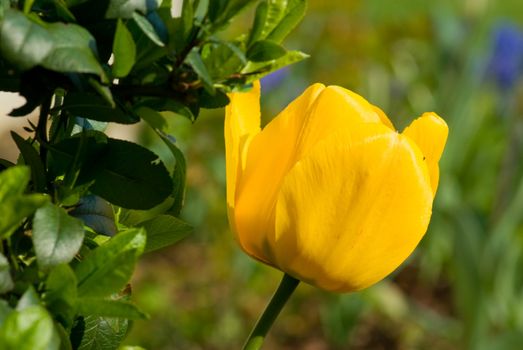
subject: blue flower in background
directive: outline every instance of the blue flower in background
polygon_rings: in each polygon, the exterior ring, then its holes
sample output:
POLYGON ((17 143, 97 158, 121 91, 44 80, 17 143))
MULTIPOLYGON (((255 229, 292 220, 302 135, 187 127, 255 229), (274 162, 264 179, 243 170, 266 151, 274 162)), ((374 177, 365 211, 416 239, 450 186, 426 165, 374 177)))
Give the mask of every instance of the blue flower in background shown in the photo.
POLYGON ((488 68, 489 75, 493 77, 498 85, 503 91, 512 88, 523 72, 523 31, 515 25, 507 22, 503 22, 494 27, 493 35, 492 52, 489 63, 488 68))
POLYGON ((289 70, 288 66, 286 66, 263 77, 260 81, 263 91, 266 92, 270 91, 278 87, 285 79, 289 74, 289 70))

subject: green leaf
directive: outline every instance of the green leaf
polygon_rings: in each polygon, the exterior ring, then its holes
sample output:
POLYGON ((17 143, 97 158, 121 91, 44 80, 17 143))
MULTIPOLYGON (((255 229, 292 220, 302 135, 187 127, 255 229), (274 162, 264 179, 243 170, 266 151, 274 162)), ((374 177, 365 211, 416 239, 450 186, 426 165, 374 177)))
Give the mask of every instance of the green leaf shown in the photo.
POLYGON ((29 69, 41 63, 53 49, 54 43, 52 35, 46 30, 38 24, 30 20, 19 11, 8 9, 5 14, 0 23, 0 51, 3 57, 23 70, 29 69))
POLYGON ((33 306, 37 306, 41 305, 40 299, 33 286, 29 286, 29 287, 20 298, 17 303, 16 310, 20 311, 33 306))
POLYGON ((155 10, 158 6, 158 1, 154 0, 109 0, 109 6, 106 12, 105 17, 109 19, 124 18, 131 18, 136 11, 143 13, 147 13, 150 11, 155 10))
POLYGON ((27 70, 37 65, 41 65, 48 69, 66 73, 74 72, 83 73, 92 73, 104 77, 104 72, 91 47, 94 45, 94 39, 86 29, 74 24, 34 22, 19 11, 7 9, 6 14, 0 23, 0 36, 2 40, 0 44, 0 51, 7 60, 16 65, 22 70, 27 70))
POLYGON ((79 350, 116 350, 127 333, 129 326, 129 320, 118 318, 108 318, 93 316, 79 318, 77 325, 73 329, 71 334, 72 338, 79 338, 78 344, 73 344, 73 348, 79 350))
POLYGON ((49 274, 45 283, 45 291, 43 298, 47 308, 52 314, 57 321, 61 323, 64 327, 69 329, 72 326, 74 318, 76 314, 77 292, 77 283, 76 276, 72 269, 66 263, 53 268, 49 274))
POLYGON ((145 252, 149 252, 163 248, 174 244, 187 236, 193 232, 193 227, 178 218, 168 215, 160 215, 155 218, 140 224, 147 232, 147 242, 145 252))
POLYGON ((74 116, 95 120, 107 122, 114 122, 124 124, 132 124, 138 122, 139 120, 135 115, 119 106, 113 107, 103 98, 97 95, 89 93, 74 92, 69 92, 66 96, 62 108, 74 116))
POLYGON ((8 316, 10 313, 14 311, 9 305, 6 300, 2 299, 0 299, 0 330, 5 320, 8 316))
POLYGON ((173 173, 173 180, 174 188, 173 186, 172 197, 175 199, 169 211, 169 212, 176 216, 178 216, 182 209, 185 197, 186 177, 186 162, 185 158, 183 154, 171 139, 168 135, 160 131, 156 130, 157 134, 161 137, 162 140, 167 146, 173 155, 176 161, 175 166, 173 173))
MULTIPOLYGON (((156 155, 147 149, 131 142, 109 138, 104 140, 97 140, 97 136, 105 136, 96 132, 91 132, 87 138, 85 147, 86 153, 82 158, 82 164, 77 182, 80 185, 94 181, 90 189, 92 193, 96 194, 114 204, 125 208, 138 209, 148 209, 160 203, 169 196, 173 187, 172 181, 166 168, 156 155)), ((81 137, 74 137, 58 143, 51 152, 56 164, 64 171, 71 166, 76 151, 80 146, 81 137)))
POLYGON ((130 319, 146 319, 148 316, 141 311, 132 303, 126 301, 116 300, 98 299, 87 297, 78 300, 78 313, 85 316, 95 316, 112 317, 130 319))
POLYGON ((198 51, 198 47, 194 47, 189 53, 186 58, 185 62, 190 65, 201 80, 204 86, 209 93, 214 94, 214 88, 212 79, 198 51))
POLYGON ((14 286, 14 285, 10 272, 10 266, 8 261, 4 255, 0 253, 0 294, 4 294, 12 290, 14 286))
POLYGON ((84 230, 81 221, 70 216, 65 210, 49 203, 36 211, 33 223, 33 232, 32 237, 38 264, 43 270, 64 263, 70 262, 78 252, 82 244, 84 237, 84 230))
POLYGON ((157 206, 147 210, 138 210, 121 208, 118 218, 119 219, 119 223, 127 227, 132 227, 137 226, 141 223, 150 220, 159 215, 164 214, 169 211, 172 206, 174 202, 173 198, 169 196, 166 200, 157 206))
POLYGON ((154 153, 134 143, 109 138, 107 146, 104 150, 104 154, 100 154, 97 164, 90 169, 82 169, 79 180, 84 183, 94 180, 94 184, 91 188, 92 192, 106 199, 110 202, 123 207, 137 209, 147 209, 162 202, 172 190, 172 182, 165 167, 154 153))
POLYGON ((29 168, 26 166, 14 166, 0 172, 0 203, 10 197, 18 196, 23 194, 28 184, 30 175, 29 168))
POLYGON ((216 90, 214 95, 209 94, 207 91, 202 89, 198 96, 198 101, 201 108, 205 108, 212 109, 225 107, 229 104, 230 100, 225 92, 218 90, 216 90))
POLYGON ((254 42, 265 39, 280 43, 301 20, 305 14, 306 8, 306 0, 265 0, 259 4, 256 10, 253 26, 250 33, 248 42, 249 46, 254 42))
POLYGON ((229 0, 216 0, 214 1, 209 1, 208 8, 208 16, 210 21, 212 22, 216 22, 219 17, 223 14, 228 1, 229 0))
POLYGON ((237 15, 244 9, 249 5, 257 1, 255 0, 215 0, 209 1, 208 10, 208 15, 210 19, 214 24, 218 28, 228 23, 231 19, 237 15))
POLYGON ((266 0, 268 5, 264 24, 261 35, 261 39, 265 39, 274 28, 278 25, 285 15, 288 0, 266 0))
POLYGON ((44 195, 38 194, 23 195, 29 181, 30 171, 26 166, 16 166, 6 169, 0 173, 0 213, 2 213, 2 219, 0 222, 0 238, 5 238, 11 235, 20 224, 23 219, 33 214, 35 210, 47 202, 48 198, 44 195))
POLYGON ((268 1, 261 1, 257 7, 254 18, 253 26, 249 34, 249 38, 247 42, 249 46, 254 42, 265 38, 261 36, 264 29, 268 11, 268 1))
POLYGON ((53 47, 42 62, 42 66, 51 70, 67 73, 71 72, 82 73, 91 73, 103 77, 105 74, 92 48, 96 45, 95 41, 91 34, 84 28, 74 24, 55 23, 48 25, 48 32, 52 35, 53 47))
POLYGON ((116 234, 117 230, 115 222, 115 218, 113 209, 111 205, 100 197, 93 195, 86 195, 88 196, 82 197, 78 205, 71 213, 69 214, 82 220, 85 225, 91 228, 96 232, 102 234, 112 236, 116 234))
POLYGON ((261 62, 273 60, 281 57, 285 55, 286 51, 283 47, 274 42, 267 40, 261 40, 256 42, 251 46, 247 52, 247 59, 254 62, 261 62))
POLYGON ((159 36, 153 26, 146 17, 138 13, 133 13, 132 17, 138 26, 147 37, 153 42, 157 45, 161 47, 165 46, 165 44, 159 36))
POLYGON ((144 229, 132 229, 119 233, 103 245, 95 249, 82 261, 76 266, 75 271, 78 281, 78 295, 82 297, 104 297, 117 292, 128 282, 131 276, 138 257, 142 254, 146 243, 146 235, 144 229))
POLYGON ((31 306, 22 310, 12 312, 8 315, 0 329, 0 342, 3 350, 58 350, 60 347, 60 340, 56 330, 55 330, 53 321, 46 309, 41 306, 31 306))
POLYGON ((113 45, 114 63, 112 67, 113 76, 120 78, 127 76, 134 64, 136 59, 136 46, 131 34, 123 22, 119 19, 117 23, 116 32, 114 38, 113 45))
POLYGON ((34 0, 26 0, 24 1, 23 10, 25 14, 26 14, 30 12, 32 7, 34 3, 34 0))
POLYGON ((238 72, 247 62, 245 55, 240 47, 233 43, 218 41, 209 43, 203 46, 201 55, 204 63, 213 79, 218 80, 227 79, 238 72))
POLYGON ((242 71, 242 73, 248 75, 247 83, 254 82, 252 81, 258 80, 269 73, 291 64, 298 62, 304 59, 309 57, 308 55, 303 53, 299 51, 288 51, 285 55, 275 60, 267 62, 253 63, 249 63, 242 71))
POLYGON ((31 143, 23 138, 13 131, 11 131, 11 135, 16 144, 20 151, 25 163, 30 166, 32 180, 34 185, 35 191, 40 192, 44 192, 46 187, 46 178, 44 166, 38 153, 31 143))
POLYGON ((270 33, 266 38, 269 40, 279 43, 281 43, 286 36, 290 33, 303 18, 305 14, 307 5, 306 0, 289 0, 285 9, 285 13, 283 17, 273 30, 270 33))

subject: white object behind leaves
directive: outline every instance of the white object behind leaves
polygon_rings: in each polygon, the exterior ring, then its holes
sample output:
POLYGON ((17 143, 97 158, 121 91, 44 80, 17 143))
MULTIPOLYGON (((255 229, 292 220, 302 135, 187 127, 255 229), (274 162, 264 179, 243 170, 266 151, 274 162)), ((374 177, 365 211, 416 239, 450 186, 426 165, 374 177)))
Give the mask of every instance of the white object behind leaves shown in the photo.
POLYGON ((183 0, 174 0, 172 1, 171 10, 171 14, 172 18, 177 18, 181 17, 182 10, 183 4, 183 0))

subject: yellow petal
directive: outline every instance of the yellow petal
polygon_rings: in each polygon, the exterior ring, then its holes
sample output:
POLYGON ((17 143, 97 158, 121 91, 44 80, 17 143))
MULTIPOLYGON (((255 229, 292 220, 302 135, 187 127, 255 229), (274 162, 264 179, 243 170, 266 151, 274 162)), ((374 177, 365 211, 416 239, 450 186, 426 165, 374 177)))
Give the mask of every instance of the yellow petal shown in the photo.
POLYGON ((391 121, 390 120, 386 115, 380 108, 376 106, 372 106, 374 110, 380 119, 383 124, 388 127, 392 130, 396 130, 395 129, 391 121))
POLYGON ((283 179, 289 170, 320 141, 339 130, 350 130, 354 124, 367 123, 379 123, 380 119, 373 106, 360 96, 348 90, 335 86, 325 87, 321 84, 314 84, 267 125, 265 129, 255 136, 249 146, 245 168, 236 188, 235 220, 240 244, 247 253, 269 264, 271 260, 270 252, 267 248, 267 236, 274 232, 274 211, 277 195, 283 179))
POLYGON ((448 135, 448 127, 444 120, 435 113, 431 112, 427 112, 415 120, 403 131, 403 135, 407 136, 415 142, 420 149, 425 159, 429 172, 433 194, 436 193, 439 181, 439 168, 438 163, 443 152, 448 135))
POLYGON ((230 102, 226 108, 225 125, 224 130, 226 157, 227 200, 230 222, 235 232, 234 223, 231 216, 234 208, 234 198, 238 180, 241 176, 244 167, 246 150, 249 142, 252 137, 260 131, 260 82, 255 82, 251 91, 244 93, 233 93, 229 94, 230 102))
POLYGON ((359 290, 379 281, 400 265, 411 253, 426 231, 431 214, 432 196, 428 174, 419 150, 410 139, 392 131, 381 123, 358 125, 348 132, 340 132, 322 141, 303 159, 298 162, 284 179, 278 198, 275 216, 275 234, 269 242, 274 265, 295 277, 326 290, 343 292, 359 290))
POLYGON ((315 84, 307 89, 302 95, 295 100, 260 132, 250 143, 245 168, 239 180, 235 195, 235 220, 238 240, 243 249, 250 255, 269 264, 269 258, 266 251, 265 237, 268 230, 273 232, 273 223, 271 224, 275 196, 282 178, 288 170, 289 159, 293 158, 295 150, 292 146, 298 137, 300 126, 307 117, 311 106, 318 95, 325 87, 320 84, 315 84))

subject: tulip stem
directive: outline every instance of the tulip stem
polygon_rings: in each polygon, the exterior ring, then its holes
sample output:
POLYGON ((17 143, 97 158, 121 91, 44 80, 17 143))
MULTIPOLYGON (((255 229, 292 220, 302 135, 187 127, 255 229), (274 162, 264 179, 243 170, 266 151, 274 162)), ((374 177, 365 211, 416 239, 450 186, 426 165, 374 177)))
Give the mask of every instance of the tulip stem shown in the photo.
POLYGON ((266 308, 254 327, 245 344, 242 350, 256 350, 260 349, 269 330, 284 306, 298 285, 300 281, 286 274, 285 273, 279 285, 266 308))

